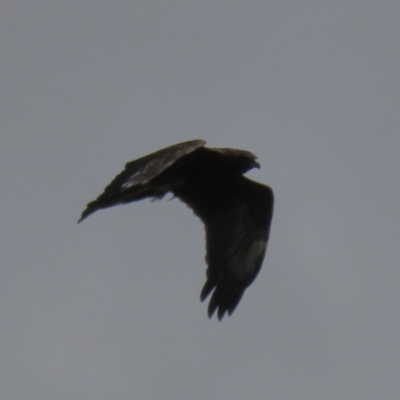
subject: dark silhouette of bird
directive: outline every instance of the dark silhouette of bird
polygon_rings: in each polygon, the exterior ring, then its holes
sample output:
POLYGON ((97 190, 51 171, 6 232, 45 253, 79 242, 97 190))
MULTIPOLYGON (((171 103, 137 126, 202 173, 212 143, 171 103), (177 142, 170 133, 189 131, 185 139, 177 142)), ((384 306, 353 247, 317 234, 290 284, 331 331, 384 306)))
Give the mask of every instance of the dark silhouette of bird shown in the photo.
POLYGON ((268 242, 273 210, 274 196, 271 188, 242 176, 249 170, 255 167, 260 167, 255 155, 247 151, 225 148, 207 148, 204 140, 194 140, 174 145, 127 163, 124 170, 110 183, 96 200, 89 202, 78 223, 98 210, 147 198, 160 199, 169 192, 189 206, 205 225, 206 237, 206 247, 207 279, 201 292, 200 299, 205 300, 213 291, 207 312, 210 317, 217 311, 219 321, 226 314, 231 315, 240 301, 245 290, 254 280, 259 272, 264 258, 268 242))

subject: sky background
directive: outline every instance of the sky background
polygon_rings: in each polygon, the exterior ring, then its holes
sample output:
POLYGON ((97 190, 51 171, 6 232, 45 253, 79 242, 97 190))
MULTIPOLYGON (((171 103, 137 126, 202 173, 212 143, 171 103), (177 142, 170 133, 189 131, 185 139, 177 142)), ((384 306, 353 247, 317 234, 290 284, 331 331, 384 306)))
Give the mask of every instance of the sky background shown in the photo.
POLYGON ((6 1, 0 3, 0 180, 1 184, 0 299, 0 398, 5 400, 216 399, 328 400, 344 399, 381 400, 397 398, 400 392, 400 72, 400 1, 238 1, 234 0, 92 1, 6 1), (199 295, 206 277, 204 232, 202 224, 180 201, 142 202, 98 212, 79 225, 75 224, 87 202, 95 198, 127 162, 171 144, 197 138, 204 138, 210 146, 246 149, 258 155, 262 168, 247 175, 274 188, 276 202, 270 241, 262 270, 231 317, 209 319, 199 295))

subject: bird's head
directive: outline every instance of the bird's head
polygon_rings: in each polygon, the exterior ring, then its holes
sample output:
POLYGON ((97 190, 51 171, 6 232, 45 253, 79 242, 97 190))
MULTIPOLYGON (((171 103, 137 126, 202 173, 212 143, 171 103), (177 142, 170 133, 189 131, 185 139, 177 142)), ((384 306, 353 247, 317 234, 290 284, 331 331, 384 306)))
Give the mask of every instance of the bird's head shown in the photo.
POLYGON ((235 149, 225 148, 210 148, 210 150, 217 152, 224 156, 224 164, 232 170, 236 170, 236 173, 243 174, 253 168, 260 168, 260 164, 257 157, 252 153, 248 151, 235 149))

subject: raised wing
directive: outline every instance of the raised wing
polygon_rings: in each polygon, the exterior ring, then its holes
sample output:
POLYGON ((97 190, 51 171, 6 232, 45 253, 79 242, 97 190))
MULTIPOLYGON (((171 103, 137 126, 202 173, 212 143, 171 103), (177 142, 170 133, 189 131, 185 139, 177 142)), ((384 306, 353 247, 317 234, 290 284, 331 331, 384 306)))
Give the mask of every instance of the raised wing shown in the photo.
POLYGON ((117 180, 118 176, 116 178, 106 189, 113 193, 117 187, 124 190, 139 184, 146 184, 152 179, 159 175, 181 158, 198 149, 207 143, 203 140, 193 140, 174 145, 163 149, 146 156, 130 162, 125 165, 125 169, 121 175, 125 175, 121 181, 117 180))
POLYGON ((163 149, 133 161, 127 163, 124 170, 114 178, 112 182, 107 186, 102 194, 95 200, 89 203, 79 219, 78 223, 99 209, 106 208, 119 204, 122 204, 142 199, 146 197, 161 197, 171 188, 167 185, 157 186, 150 184, 153 179, 161 174, 178 160, 199 148, 204 146, 206 142, 203 140, 193 140, 174 145, 163 149))

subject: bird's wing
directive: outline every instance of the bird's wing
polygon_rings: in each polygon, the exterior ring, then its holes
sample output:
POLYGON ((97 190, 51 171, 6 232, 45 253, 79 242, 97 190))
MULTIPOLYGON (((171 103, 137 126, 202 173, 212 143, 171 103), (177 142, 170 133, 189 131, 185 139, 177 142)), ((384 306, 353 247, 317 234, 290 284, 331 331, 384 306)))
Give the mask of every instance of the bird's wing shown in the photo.
POLYGON ((260 184, 242 176, 240 176, 225 185, 220 185, 216 189, 203 187, 203 193, 197 191, 177 194, 180 198, 192 208, 205 224, 207 253, 206 260, 208 265, 207 272, 207 280, 201 292, 202 302, 213 291, 208 309, 210 318, 216 310, 220 321, 226 312, 230 315, 238 304, 246 288, 253 282, 261 267, 267 246, 273 210, 274 199, 272 190, 267 186, 260 184))
POLYGON ((172 165, 178 160, 199 148, 204 146, 206 142, 203 140, 193 140, 174 145, 160 150, 138 159, 127 163, 124 170, 114 178, 112 182, 105 188, 103 193, 95 200, 87 204, 87 208, 83 212, 79 221, 80 222, 98 209, 110 207, 119 204, 126 203, 148 197, 162 197, 170 187, 154 187, 150 183, 151 180, 158 176, 172 165))
POLYGON ((181 158, 187 155, 197 149, 204 146, 207 143, 203 140, 193 140, 167 147, 151 154, 127 163, 123 172, 125 175, 123 181, 119 182, 116 178, 106 189, 107 190, 114 191, 113 182, 116 181, 114 185, 122 190, 125 190, 138 184, 146 184, 152 179, 160 174, 181 158))

